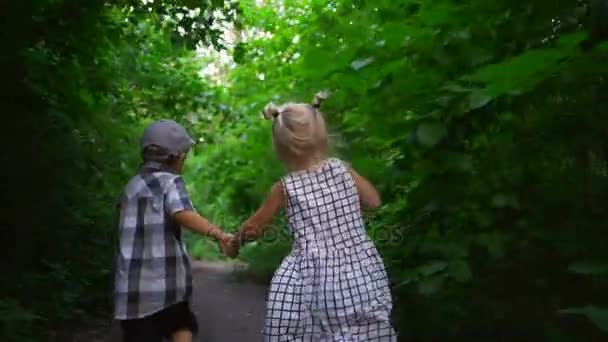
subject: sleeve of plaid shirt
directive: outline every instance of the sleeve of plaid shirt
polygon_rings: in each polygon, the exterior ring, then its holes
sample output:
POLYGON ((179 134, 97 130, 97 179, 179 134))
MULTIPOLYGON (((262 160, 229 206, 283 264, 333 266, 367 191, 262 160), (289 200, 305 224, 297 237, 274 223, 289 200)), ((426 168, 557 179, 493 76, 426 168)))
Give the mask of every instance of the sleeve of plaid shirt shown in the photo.
POLYGON ((181 211, 190 210, 188 211, 193 211, 194 209, 187 191, 182 177, 177 175, 168 185, 166 195, 166 206, 169 214, 172 216, 181 211))

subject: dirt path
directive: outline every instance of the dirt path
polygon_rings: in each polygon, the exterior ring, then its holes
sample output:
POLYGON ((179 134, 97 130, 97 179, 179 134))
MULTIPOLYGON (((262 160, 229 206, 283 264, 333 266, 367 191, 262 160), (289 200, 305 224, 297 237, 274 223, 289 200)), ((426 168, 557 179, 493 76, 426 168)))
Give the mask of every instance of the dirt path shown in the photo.
POLYGON ((261 332, 264 322, 266 287, 254 283, 237 281, 234 276, 234 266, 223 264, 195 263, 193 309, 198 317, 200 332, 198 342, 255 342, 263 340, 261 332))
MULTIPOLYGON (((233 264, 199 262, 193 262, 193 275, 194 295, 192 303, 192 308, 198 318, 200 332, 195 342, 254 342, 261 341, 262 337, 261 333, 264 318, 266 287, 250 282, 236 280, 235 274, 236 268, 233 264)), ((97 337, 91 336, 82 336, 73 342, 121 342, 120 330, 114 325, 110 332, 96 333, 97 337)))

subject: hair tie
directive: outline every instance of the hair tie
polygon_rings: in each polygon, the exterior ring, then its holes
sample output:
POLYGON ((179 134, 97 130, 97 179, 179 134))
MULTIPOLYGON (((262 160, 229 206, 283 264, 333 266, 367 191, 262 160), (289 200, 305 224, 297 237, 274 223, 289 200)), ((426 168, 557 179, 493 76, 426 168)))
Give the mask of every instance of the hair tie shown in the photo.
POLYGON ((264 118, 269 120, 271 119, 275 119, 280 113, 280 112, 279 108, 274 105, 273 103, 270 103, 264 108, 263 113, 264 118))
POLYGON ((319 109, 323 101, 325 101, 328 97, 329 95, 327 91, 321 91, 314 96, 311 104, 313 108, 318 109, 319 109))

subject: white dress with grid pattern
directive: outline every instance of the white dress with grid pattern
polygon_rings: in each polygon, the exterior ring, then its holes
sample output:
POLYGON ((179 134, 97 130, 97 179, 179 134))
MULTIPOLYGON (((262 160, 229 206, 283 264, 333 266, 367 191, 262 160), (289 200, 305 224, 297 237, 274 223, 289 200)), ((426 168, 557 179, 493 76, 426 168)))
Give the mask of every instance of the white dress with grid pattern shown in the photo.
POLYGON ((285 258, 274 276, 268 293, 267 310, 264 332, 264 341, 337 341, 396 341, 396 335, 390 323, 392 304, 387 275, 381 257, 365 231, 357 189, 348 169, 342 161, 333 158, 327 160, 315 170, 291 173, 281 180, 287 199, 286 212, 288 225, 294 241, 292 252, 285 258))

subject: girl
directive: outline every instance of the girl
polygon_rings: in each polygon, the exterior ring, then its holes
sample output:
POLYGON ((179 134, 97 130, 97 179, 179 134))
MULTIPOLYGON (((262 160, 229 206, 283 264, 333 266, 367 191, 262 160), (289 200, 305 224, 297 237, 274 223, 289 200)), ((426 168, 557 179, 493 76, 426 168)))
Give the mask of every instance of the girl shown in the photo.
POLYGON ((373 243, 366 234, 360 205, 376 209, 380 204, 379 195, 371 184, 339 159, 327 158, 328 138, 324 118, 318 109, 325 96, 318 93, 311 105, 290 103, 277 107, 269 104, 264 111, 265 118, 272 120, 273 141, 278 156, 292 171, 273 186, 263 206, 244 224, 232 243, 231 256, 235 256, 242 244, 260 237, 280 208, 285 208, 288 225, 294 241, 293 248, 273 277, 267 299, 267 311, 264 331, 265 341, 396 341, 396 335, 390 323, 392 301, 386 272, 382 260, 373 243))

